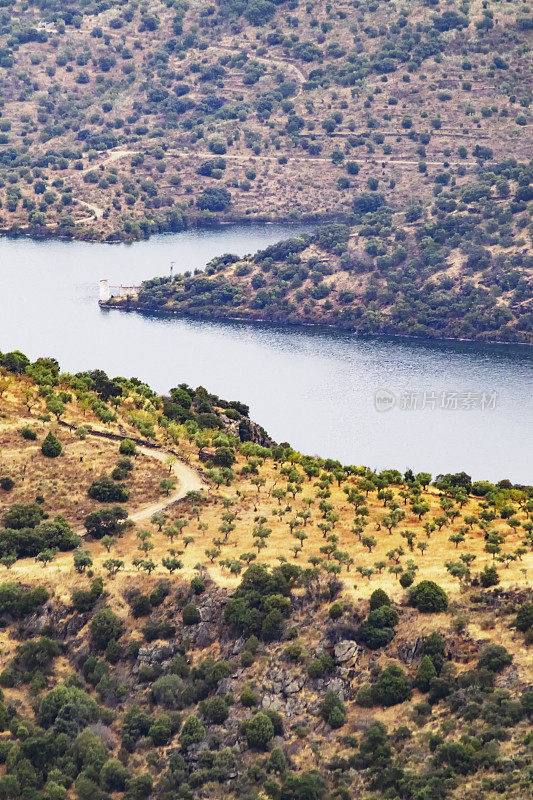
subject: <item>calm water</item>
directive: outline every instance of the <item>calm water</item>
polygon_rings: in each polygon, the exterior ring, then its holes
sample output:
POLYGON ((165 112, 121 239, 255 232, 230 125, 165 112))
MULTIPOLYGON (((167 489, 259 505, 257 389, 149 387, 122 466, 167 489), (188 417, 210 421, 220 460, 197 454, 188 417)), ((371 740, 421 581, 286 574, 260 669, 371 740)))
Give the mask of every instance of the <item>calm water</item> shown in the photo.
POLYGON ((533 482, 533 352, 527 348, 369 339, 330 332, 152 318, 97 308, 98 280, 105 277, 113 283, 135 284, 146 278, 165 273, 174 259, 176 272, 203 266, 208 259, 225 252, 245 254, 294 233, 294 227, 239 227, 162 236, 132 246, 0 239, 0 350, 21 349, 31 357, 54 355, 65 370, 76 371, 100 366, 112 375, 140 376, 161 393, 180 382, 203 386, 227 399, 238 399, 250 405, 252 415, 279 441, 287 441, 306 452, 332 456, 346 463, 440 472, 464 469, 475 477, 533 482), (390 410, 375 410, 376 391, 384 404, 392 399, 395 404, 390 410), (450 408, 441 409, 442 396, 450 408))

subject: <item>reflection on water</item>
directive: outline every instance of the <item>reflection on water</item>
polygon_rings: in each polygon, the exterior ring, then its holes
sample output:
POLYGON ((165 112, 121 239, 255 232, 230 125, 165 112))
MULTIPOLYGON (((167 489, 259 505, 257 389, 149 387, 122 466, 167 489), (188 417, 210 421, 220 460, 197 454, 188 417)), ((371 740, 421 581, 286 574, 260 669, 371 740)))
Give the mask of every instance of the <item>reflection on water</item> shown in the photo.
POLYGON ((167 271, 172 260, 177 271, 202 267, 210 258, 225 252, 246 254, 299 230, 284 225, 227 228, 160 236, 132 246, 70 242, 34 242, 25 239, 0 241, 0 350, 21 349, 31 357, 55 355, 64 369, 75 371, 98 366, 113 374, 137 375, 162 392, 182 381, 249 404, 252 415, 279 441, 287 440, 306 452, 332 456, 345 462, 440 472, 464 469, 475 477, 532 482, 533 351, 522 347, 357 337, 351 334, 315 329, 295 329, 150 317, 97 308, 98 280, 106 276, 113 283, 131 284, 167 271))

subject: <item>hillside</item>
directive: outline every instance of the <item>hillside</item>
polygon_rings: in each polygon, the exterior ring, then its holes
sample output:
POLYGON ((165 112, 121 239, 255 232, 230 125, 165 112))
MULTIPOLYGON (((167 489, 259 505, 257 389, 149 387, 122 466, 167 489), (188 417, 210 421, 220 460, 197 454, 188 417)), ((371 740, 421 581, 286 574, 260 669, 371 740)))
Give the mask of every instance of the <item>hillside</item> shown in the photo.
POLYGON ((72 2, 3 0, 0 10, 0 225, 4 231, 83 238, 135 239, 209 220, 349 218, 355 194, 377 186, 397 208, 411 200, 431 201, 436 176, 446 172, 459 187, 474 176, 479 160, 525 160, 531 153, 531 9, 526 2, 415 0, 408 2, 346 2, 246 0, 203 3, 181 0, 72 2))
POLYGON ((212 260, 204 271, 144 281, 136 298, 115 298, 108 304, 122 309, 220 319, 235 319, 302 325, 326 325, 359 332, 442 338, 464 338, 476 340, 533 343, 533 287, 532 226, 529 215, 533 193, 533 166, 510 161, 488 165, 478 170, 477 180, 458 188, 445 171, 436 176, 434 201, 427 206, 415 201, 401 208, 391 208, 388 196, 378 191, 362 192, 355 197, 352 225, 332 223, 244 258, 228 254, 212 260))
POLYGON ((0 795, 8 800, 189 800, 193 798, 275 800, 349 800, 356 797, 396 800, 523 799, 531 784, 533 694, 531 689, 533 488, 502 480, 496 485, 469 476, 372 470, 295 452, 287 443, 277 445, 248 416, 248 407, 181 384, 161 398, 137 378, 110 378, 99 370, 73 375, 62 373, 53 358, 31 362, 17 352, 0 355, 0 686, 0 795))

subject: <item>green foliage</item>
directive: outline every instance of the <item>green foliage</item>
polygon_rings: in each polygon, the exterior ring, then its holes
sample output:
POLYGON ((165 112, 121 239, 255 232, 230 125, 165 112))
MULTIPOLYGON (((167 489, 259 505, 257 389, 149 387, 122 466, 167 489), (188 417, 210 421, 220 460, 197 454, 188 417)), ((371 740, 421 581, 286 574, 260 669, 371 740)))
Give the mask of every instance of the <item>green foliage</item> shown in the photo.
POLYGON ((443 589, 434 582, 429 580, 423 580, 411 589, 410 594, 410 603, 423 613, 437 613, 445 611, 448 606, 448 601, 447 596, 443 589))
POLYGON ((119 638, 123 630, 123 623, 110 608, 106 607, 97 612, 91 621, 90 628, 90 632, 92 643, 99 649, 105 649, 111 640, 119 638))
POLYGON ((411 698, 411 684, 409 679, 403 672, 399 666, 391 664, 381 672, 377 681, 372 686, 371 690, 373 699, 376 704, 387 706, 395 705, 403 702, 411 698))
POLYGON ((129 490, 122 484, 115 483, 112 479, 107 476, 103 476, 95 481, 94 480, 88 490, 89 497, 103 503, 115 503, 126 502, 129 498, 129 490))
POLYGON ((41 451, 44 456, 51 458, 55 458, 59 456, 62 451, 62 447, 61 443, 57 437, 50 430, 47 435, 43 441, 41 447, 41 451))
POLYGON ((194 604, 190 603, 183 608, 182 614, 183 624, 187 626, 195 625, 201 621, 201 616, 199 610, 194 604))
POLYGON ((346 714, 343 701, 341 699, 333 690, 328 690, 324 699, 319 706, 319 713, 323 720, 329 724, 334 729, 341 727, 345 723, 346 714))
POLYGON ((198 717, 194 715, 190 715, 184 722, 180 735, 180 741, 183 748, 186 749, 192 745, 200 742, 204 739, 205 733, 204 727, 198 717))
POLYGON ((244 722, 242 726, 242 730, 246 738, 248 747, 259 750, 266 750, 274 736, 274 726, 268 715, 262 712, 258 712, 251 719, 244 722))

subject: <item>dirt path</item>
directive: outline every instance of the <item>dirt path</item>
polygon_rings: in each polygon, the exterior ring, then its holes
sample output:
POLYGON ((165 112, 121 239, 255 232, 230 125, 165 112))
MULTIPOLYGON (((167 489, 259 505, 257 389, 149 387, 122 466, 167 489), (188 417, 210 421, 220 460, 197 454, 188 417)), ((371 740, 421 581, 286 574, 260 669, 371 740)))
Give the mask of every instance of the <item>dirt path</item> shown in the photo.
MULTIPOLYGON (((177 458, 170 466, 170 474, 177 479, 177 487, 168 495, 158 501, 143 505, 136 510, 129 514, 129 519, 136 523, 149 521, 154 514, 161 513, 175 503, 183 499, 191 491, 199 491, 207 487, 197 470, 177 458)), ((165 464, 169 456, 175 456, 170 452, 146 446, 138 445, 138 451, 165 464)), ((85 527, 78 527, 74 532, 81 537, 86 536, 85 527)))
MULTIPOLYGON (((103 217, 104 210, 101 208, 84 200, 78 199, 78 203, 84 206, 94 213, 97 220, 103 217)), ((77 222, 87 222, 93 220, 92 216, 81 219, 77 222)))
MULTIPOLYGON (((145 506, 129 515, 129 517, 132 521, 137 523, 150 519, 153 515, 161 512, 171 505, 185 497, 189 491, 194 491, 204 489, 205 485, 197 471, 183 462, 178 460, 172 464, 172 473, 178 482, 177 488, 169 495, 160 501, 145 506)), ((165 463, 169 454, 166 451, 160 452, 147 447, 139 447, 138 450, 148 456, 165 463)))

